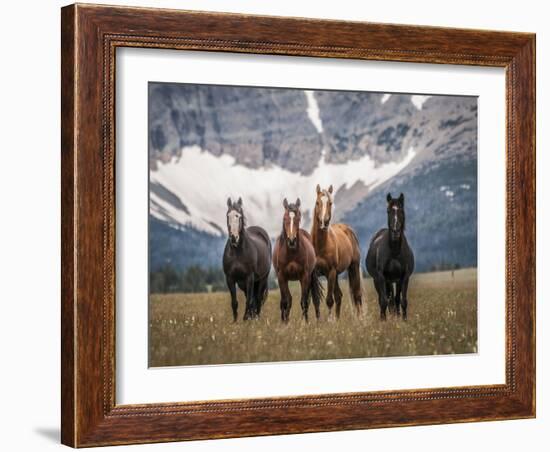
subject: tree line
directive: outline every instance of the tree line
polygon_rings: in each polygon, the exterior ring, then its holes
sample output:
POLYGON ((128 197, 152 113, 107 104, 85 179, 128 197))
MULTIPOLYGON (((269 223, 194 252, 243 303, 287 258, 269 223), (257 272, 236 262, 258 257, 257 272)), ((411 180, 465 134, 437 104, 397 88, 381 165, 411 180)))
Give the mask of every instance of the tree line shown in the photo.
MULTIPOLYGON (((177 268, 169 263, 164 265, 150 272, 150 293, 201 293, 208 292, 227 291, 227 286, 223 269, 216 267, 205 268, 198 265, 192 265, 182 269, 177 268)), ((436 264, 431 265, 428 271, 432 272, 441 271, 457 270, 461 268, 461 264, 455 263, 441 262, 436 264)), ((269 289, 274 289, 278 287, 277 280, 271 271, 269 278, 269 289)), ((339 280, 347 280, 347 275, 341 274, 339 280)), ((363 277, 370 278, 363 268, 362 268, 363 277)))
MULTIPOLYGON (((222 268, 217 267, 211 267, 207 268, 197 265, 192 265, 180 270, 169 263, 164 265, 150 272, 150 293, 194 293, 223 291, 227 290, 225 275, 222 268)), ((273 289, 277 287, 277 283, 274 277, 270 273, 269 282, 269 288, 273 289)))

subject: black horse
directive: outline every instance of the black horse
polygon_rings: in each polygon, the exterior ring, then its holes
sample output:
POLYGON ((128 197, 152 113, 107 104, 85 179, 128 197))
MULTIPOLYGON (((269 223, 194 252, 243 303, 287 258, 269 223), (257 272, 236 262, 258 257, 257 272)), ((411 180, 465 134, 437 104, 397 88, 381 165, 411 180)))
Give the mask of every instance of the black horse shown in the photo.
POLYGON ((400 194, 399 198, 393 199, 389 192, 387 198, 387 206, 388 228, 379 230, 371 240, 366 259, 366 265, 368 272, 373 278, 375 287, 379 297, 380 313, 381 320, 386 320, 386 310, 389 304, 390 311, 399 316, 401 306, 403 319, 407 320, 407 308, 408 302, 407 293, 410 276, 414 269, 414 255, 408 243, 404 233, 405 225, 404 194, 400 194), (395 282, 395 297, 393 286, 395 282))
POLYGON ((268 289, 268 277, 271 265, 271 242, 265 230, 257 226, 246 227, 246 222, 242 207, 242 198, 234 203, 228 198, 227 224, 229 236, 225 248, 223 258, 223 268, 226 278, 226 282, 231 295, 231 303, 234 321, 237 320, 238 303, 236 292, 236 285, 246 294, 246 305, 243 320, 259 317, 261 308, 267 297, 268 289))

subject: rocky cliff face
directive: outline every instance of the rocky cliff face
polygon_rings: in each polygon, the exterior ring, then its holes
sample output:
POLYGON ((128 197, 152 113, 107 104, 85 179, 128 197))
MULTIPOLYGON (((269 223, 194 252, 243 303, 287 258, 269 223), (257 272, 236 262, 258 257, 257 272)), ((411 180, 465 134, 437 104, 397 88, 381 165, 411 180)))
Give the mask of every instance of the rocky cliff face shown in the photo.
MULTIPOLYGON (((385 204, 386 193, 390 192, 395 196, 405 193, 408 230, 407 234, 417 258, 416 266, 418 271, 455 266, 477 266, 477 99, 472 97, 434 96, 424 101, 420 110, 414 106, 411 96, 392 96, 372 114, 373 120, 365 127, 348 132, 354 139, 349 142, 365 142, 364 152, 371 154, 379 161, 390 158, 400 159, 407 148, 417 149, 414 159, 398 174, 372 190, 367 187, 355 188, 355 193, 342 193, 340 198, 352 198, 356 203, 339 217, 341 221, 351 224, 357 232, 362 248, 366 252, 372 235, 387 224, 385 204)), ((361 151, 349 146, 343 152, 351 155, 361 151)), ((343 122, 333 126, 333 137, 339 127, 345 127, 343 122)), ((320 111, 333 111, 328 107, 320 111)))
MULTIPOLYGON (((405 177, 439 168, 443 171, 446 164, 468 161, 477 162, 477 101, 474 97, 440 96, 425 97, 406 95, 395 95, 346 92, 317 92, 316 96, 323 123, 323 137, 329 159, 336 162, 343 162, 359 158, 365 154, 370 156, 380 165, 390 162, 402 161, 412 148, 416 152, 413 160, 383 187, 392 187, 405 177)), ((336 219, 350 221, 348 213, 358 208, 363 201, 377 194, 370 186, 360 183, 344 187, 335 194, 339 208, 336 219)), ((470 183, 471 176, 466 174, 464 184, 470 183)))
POLYGON ((432 96, 426 99, 415 99, 423 96, 377 94, 335 91, 319 91, 316 95, 323 127, 323 140, 328 150, 328 158, 333 161, 344 162, 368 154, 378 163, 402 160, 411 147, 418 151, 417 164, 422 160, 439 158, 446 154, 456 156, 468 154, 468 158, 475 157, 475 150, 477 127, 477 100, 472 97, 442 96, 432 96))
POLYGON ((196 145, 217 156, 225 154, 235 157, 237 163, 253 168, 268 166, 274 164, 292 171, 310 173, 321 156, 322 146, 321 138, 308 116, 306 95, 301 90, 202 85, 170 84, 150 83, 149 88, 149 140, 150 158, 153 169, 158 159, 165 162, 180 154, 183 147, 196 145))
POLYGON ((410 130, 416 109, 410 100, 410 96, 391 96, 387 101, 382 94, 339 91, 321 91, 316 93, 324 132, 323 136, 331 161, 342 162, 368 154, 378 162, 396 161, 405 154, 408 148, 405 138, 410 130))
POLYGON ((358 236, 364 256, 372 237, 379 229, 387 227, 386 195, 389 191, 394 197, 404 192, 407 226, 406 235, 415 254, 417 271, 448 268, 456 266, 466 267, 477 266, 477 161, 456 159, 448 161, 437 166, 426 166, 393 178, 375 189, 352 209, 345 213, 341 221, 352 225, 358 236))
POLYGON ((235 157, 236 163, 253 168, 265 167, 273 164, 292 171, 308 174, 316 167, 323 155, 328 163, 343 163, 368 155, 379 164, 402 160, 411 147, 423 153, 417 160, 439 158, 446 154, 474 156, 477 136, 477 103, 474 97, 446 96, 420 96, 340 91, 315 91, 313 95, 318 107, 322 130, 317 130, 308 114, 309 105, 306 94, 301 90, 224 86, 150 83, 149 88, 149 148, 153 169, 157 160, 165 162, 180 154, 183 147, 196 145, 216 156, 226 154, 235 157))

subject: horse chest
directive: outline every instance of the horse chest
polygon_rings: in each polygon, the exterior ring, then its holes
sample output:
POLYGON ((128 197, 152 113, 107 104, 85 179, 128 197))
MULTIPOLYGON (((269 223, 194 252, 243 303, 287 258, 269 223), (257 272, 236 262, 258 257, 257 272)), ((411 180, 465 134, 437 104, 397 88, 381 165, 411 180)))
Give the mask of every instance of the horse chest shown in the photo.
POLYGON ((396 259, 391 259, 387 264, 384 272, 386 277, 390 278, 388 279, 396 280, 400 279, 403 273, 403 267, 400 261, 396 259))
POLYGON ((236 278, 243 278, 247 276, 250 271, 249 270, 247 266, 243 263, 238 261, 234 261, 229 265, 227 269, 229 274, 236 278))
POLYGON ((299 277, 302 273, 302 267, 299 263, 295 262, 291 262, 286 265, 285 270, 286 271, 284 271, 288 279, 294 280, 295 279, 299 277))
POLYGON ((325 258, 317 256, 316 261, 316 266, 319 271, 323 274, 329 273, 328 272, 330 267, 329 263, 325 258))

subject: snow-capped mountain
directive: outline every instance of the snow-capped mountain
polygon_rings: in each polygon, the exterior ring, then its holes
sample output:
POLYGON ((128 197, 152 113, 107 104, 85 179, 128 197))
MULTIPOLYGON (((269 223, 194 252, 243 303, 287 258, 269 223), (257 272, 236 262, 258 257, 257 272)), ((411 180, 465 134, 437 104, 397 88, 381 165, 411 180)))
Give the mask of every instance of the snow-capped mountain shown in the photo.
POLYGON ((262 225, 273 238, 281 232, 282 201, 285 197, 292 201, 299 197, 303 204, 302 212, 306 220, 303 227, 310 228, 309 220, 315 202, 316 184, 326 187, 332 184, 336 192, 336 204, 341 191, 347 191, 359 183, 372 189, 394 176, 411 162, 415 154, 412 148, 401 162, 390 162, 377 166, 368 154, 357 160, 340 164, 326 162, 323 157, 309 176, 274 165, 255 169, 236 163, 235 158, 228 155, 216 156, 195 146, 182 149, 181 156, 164 163, 158 162, 156 170, 151 172, 150 213, 156 218, 171 224, 190 227, 215 235, 226 234, 227 197, 237 198, 242 197, 249 224, 262 225))
POLYGON ((226 197, 242 197, 249 224, 262 225, 273 238, 281 231, 282 199, 302 199, 304 227, 308 229, 317 183, 324 187, 333 184, 335 191, 334 219, 349 222, 357 231, 364 249, 375 228, 384 227, 384 191, 405 190, 409 228, 416 214, 423 227, 414 229, 411 234, 422 247, 419 267, 428 267, 448 258, 461 265, 475 265, 477 255, 475 221, 467 221, 457 215, 477 218, 477 100, 471 97, 431 96, 334 91, 305 91, 301 90, 150 83, 149 145, 150 151, 150 202, 152 267, 167 260, 183 267, 192 262, 207 266, 216 265, 226 234, 226 197), (454 232, 425 223, 436 205, 447 222, 455 228, 454 232), (208 258, 202 253, 186 261, 182 256, 191 256, 189 248, 200 243, 200 249, 209 249, 208 258), (457 250, 443 251, 429 244, 443 242, 453 243, 457 250), (192 244, 184 238, 192 236, 192 244))

